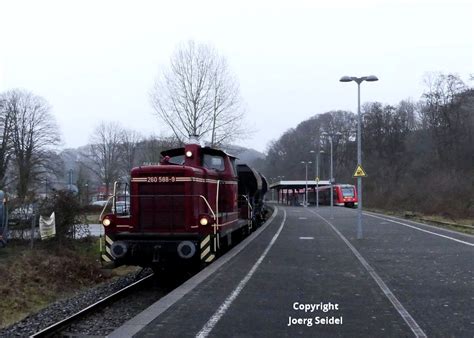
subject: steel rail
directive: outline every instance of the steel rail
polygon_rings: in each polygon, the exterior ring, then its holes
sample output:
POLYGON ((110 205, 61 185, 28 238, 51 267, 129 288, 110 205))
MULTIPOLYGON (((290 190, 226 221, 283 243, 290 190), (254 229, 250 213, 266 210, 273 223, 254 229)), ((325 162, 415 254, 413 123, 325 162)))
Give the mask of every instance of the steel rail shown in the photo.
POLYGON ((129 285, 100 300, 95 303, 90 305, 76 313, 45 328, 29 336, 32 337, 47 337, 61 330, 76 320, 86 315, 91 313, 95 310, 104 306, 130 291, 139 285, 143 283, 155 275, 152 273, 129 285))

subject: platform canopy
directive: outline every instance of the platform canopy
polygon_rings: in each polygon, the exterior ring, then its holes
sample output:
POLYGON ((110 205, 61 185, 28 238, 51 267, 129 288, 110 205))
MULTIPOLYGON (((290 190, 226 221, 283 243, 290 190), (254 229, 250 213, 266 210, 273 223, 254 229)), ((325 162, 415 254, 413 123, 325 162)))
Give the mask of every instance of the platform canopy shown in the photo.
POLYGON ((275 182, 269 185, 269 188, 278 190, 283 189, 300 189, 305 188, 307 183, 308 188, 316 187, 317 185, 322 186, 330 185, 330 184, 329 180, 320 180, 318 184, 315 180, 307 180, 309 181, 301 180, 293 180, 295 181, 287 180, 283 180, 285 181, 281 181, 275 182))

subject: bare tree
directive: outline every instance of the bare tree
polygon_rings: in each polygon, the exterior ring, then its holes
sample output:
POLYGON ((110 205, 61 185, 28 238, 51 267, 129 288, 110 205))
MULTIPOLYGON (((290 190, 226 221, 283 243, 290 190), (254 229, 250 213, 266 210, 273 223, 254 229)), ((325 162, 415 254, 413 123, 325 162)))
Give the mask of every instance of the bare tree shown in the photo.
POLYGON ((11 136, 12 114, 13 109, 10 105, 15 104, 15 100, 12 100, 11 97, 14 94, 11 92, 7 92, 0 95, 0 132, 1 136, 0 145, 0 186, 4 187, 5 183, 5 178, 12 153, 11 148, 11 136))
POLYGON ((226 61, 213 47, 203 44, 198 44, 193 41, 189 41, 185 44, 181 44, 172 56, 169 69, 165 70, 157 80, 151 94, 151 101, 157 115, 170 127, 177 139, 181 142, 191 136, 208 140, 214 145, 239 137, 242 133, 243 113, 241 109, 241 100, 238 83, 231 74, 226 61))
POLYGON ((238 137, 245 134, 242 123, 244 116, 244 112, 242 108, 239 86, 236 78, 231 74, 226 61, 223 57, 219 57, 216 61, 216 65, 214 71, 211 81, 212 87, 212 116, 211 139, 211 146, 220 145, 226 142, 229 142, 238 137))
POLYGON ((139 144, 143 141, 143 136, 139 133, 133 130, 127 129, 123 130, 121 142, 121 153, 123 169, 126 176, 129 176, 132 168, 137 164, 138 156, 138 148, 139 144))
POLYGON ((50 147, 58 144, 60 140, 57 126, 52 115, 50 113, 50 107, 47 101, 42 98, 24 90, 15 89, 8 92, 4 97, 6 104, 4 107, 5 112, 11 119, 11 135, 12 153, 14 160, 16 177, 17 193, 19 200, 23 202, 39 176, 43 174, 50 158, 51 151, 50 147))
POLYGON ((156 163, 160 162, 161 156, 161 152, 171 148, 175 148, 179 146, 179 141, 173 137, 157 136, 151 136, 142 141, 140 154, 139 161, 149 163, 156 163))
POLYGON ((90 139, 91 142, 88 157, 91 163, 85 164, 105 185, 106 189, 106 195, 108 197, 112 183, 120 178, 121 168, 121 145, 123 133, 123 129, 119 123, 115 122, 102 122, 94 131, 90 139))
POLYGON ((425 128, 429 130, 436 145, 436 151, 440 164, 444 165, 454 160, 458 157, 459 146, 463 143, 462 139, 470 132, 469 124, 466 124, 472 111, 463 108, 467 96, 461 94, 467 92, 468 88, 458 75, 452 74, 434 74, 428 74, 425 78, 425 82, 427 89, 423 95, 423 105, 421 111, 422 122, 425 128))

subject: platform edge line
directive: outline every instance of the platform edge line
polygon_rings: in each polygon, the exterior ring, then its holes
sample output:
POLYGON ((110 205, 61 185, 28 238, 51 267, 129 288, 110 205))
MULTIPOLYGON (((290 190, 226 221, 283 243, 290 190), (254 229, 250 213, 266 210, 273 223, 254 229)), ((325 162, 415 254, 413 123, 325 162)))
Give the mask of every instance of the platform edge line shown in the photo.
POLYGON ((467 242, 462 240, 458 239, 445 235, 434 232, 424 229, 412 225, 397 221, 392 219, 379 216, 368 213, 365 213, 366 215, 371 217, 380 219, 394 223, 408 227, 424 232, 438 236, 444 238, 464 244, 471 246, 474 246, 474 243, 467 242))
POLYGON ((265 250, 259 258, 254 264, 245 277, 241 280, 237 286, 221 305, 199 332, 196 336, 198 338, 203 338, 207 337, 212 330, 226 312, 233 302, 244 288, 248 282, 254 274, 276 241, 280 234, 282 230, 286 220, 286 212, 287 211, 283 210, 283 219, 281 224, 279 228, 267 246, 265 250))
POLYGON ((344 242, 349 248, 366 270, 374 280, 379 287, 395 308, 399 314, 409 327, 415 335, 417 337, 427 337, 426 333, 424 332, 415 320, 393 293, 381 278, 372 267, 359 252, 333 224, 327 220, 322 216, 312 211, 311 212, 319 217, 330 226, 333 230, 344 242))

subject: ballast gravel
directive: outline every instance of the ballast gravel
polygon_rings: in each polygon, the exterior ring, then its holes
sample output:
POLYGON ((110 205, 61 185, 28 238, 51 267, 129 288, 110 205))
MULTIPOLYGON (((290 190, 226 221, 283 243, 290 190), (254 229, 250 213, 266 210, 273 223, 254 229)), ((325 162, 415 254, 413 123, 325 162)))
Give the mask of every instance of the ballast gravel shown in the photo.
MULTIPOLYGON (((0 336, 29 336, 45 328, 78 312, 84 308, 120 290, 136 281, 136 273, 131 273, 107 283, 102 284, 81 292, 75 295, 70 298, 58 301, 12 325, 6 328, 0 330, 0 336)), ((153 286, 144 290, 139 290, 131 296, 121 299, 109 306, 103 308, 99 312, 84 318, 79 322, 74 324, 65 331, 77 334, 100 336, 104 336, 112 331, 123 323, 143 310, 161 297, 166 293, 161 287, 153 286)))

